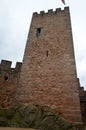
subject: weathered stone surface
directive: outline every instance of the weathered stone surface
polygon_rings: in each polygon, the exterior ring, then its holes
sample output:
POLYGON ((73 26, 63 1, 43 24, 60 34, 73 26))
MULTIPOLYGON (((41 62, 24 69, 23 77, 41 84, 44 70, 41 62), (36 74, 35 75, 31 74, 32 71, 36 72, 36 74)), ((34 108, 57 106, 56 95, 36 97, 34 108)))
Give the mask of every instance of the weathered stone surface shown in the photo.
MULTIPOLYGON (((8 108, 14 105, 15 97, 15 92, 17 96, 16 104, 19 103, 25 104, 26 103, 31 103, 39 104, 45 106, 47 106, 62 117, 63 117, 69 121, 75 122, 79 121, 80 123, 81 119, 81 115, 82 114, 82 119, 85 124, 86 124, 86 92, 81 88, 77 78, 76 71, 74 55, 73 50, 73 45, 71 28, 70 21, 69 11, 67 7, 62 11, 61 9, 56 9, 56 11, 49 10, 48 13, 41 11, 40 14, 36 13, 33 14, 33 16, 29 35, 27 40, 27 44, 26 49, 24 56, 24 60, 22 70, 21 76, 20 78, 21 67, 21 63, 17 62, 15 68, 11 68, 11 61, 3 60, 1 61, 0 66, 0 105, 4 108, 8 108), (80 104, 79 102, 79 93, 78 88, 80 88, 80 104), (37 33, 37 29, 40 33, 41 32, 39 36, 37 33), (19 77, 20 79, 20 84, 18 87, 19 81, 19 77), (80 106, 81 104, 81 113, 80 115, 80 106), (16 92, 17 89, 17 94, 16 92)), ((34 115, 32 119, 32 115, 34 114, 30 114, 31 118, 29 122, 31 124, 34 119, 34 115)), ((35 116, 39 121, 41 113, 42 112, 39 112, 39 114, 35 116)), ((0 123, 3 124, 4 123, 6 119, 1 118, 2 122, 0 123)), ((17 117, 17 114, 16 114, 14 119, 18 118, 17 117)), ((10 119, 10 115, 7 115, 9 119, 10 119)), ((37 124, 37 119, 36 121, 36 126, 37 124)), ((13 125, 15 124, 10 124, 13 125)))
POLYGON ((58 9, 55 11, 49 10, 48 13, 38 14, 37 13, 33 14, 31 25, 27 41, 27 43, 25 51, 24 58, 22 66, 19 84, 16 95, 16 101, 21 104, 30 103, 37 104, 50 107, 50 108, 62 117, 71 122, 82 122, 81 115, 80 105, 79 92, 78 88, 80 87, 78 81, 77 77, 75 61, 73 44, 72 33, 70 18, 69 8, 66 7, 64 10, 58 9))
POLYGON ((4 127, 0 127, 0 130, 37 130, 35 129, 31 129, 27 128, 29 129, 20 128, 16 128, 4 127))
POLYGON ((63 119, 53 113, 46 111, 41 107, 37 106, 33 106, 35 105, 31 106, 25 106, 14 108, 16 109, 12 108, 7 110, 8 109, 4 109, 0 108, 0 128, 1 126, 4 127, 2 126, 8 127, 23 128, 34 128, 40 130, 75 130, 72 124, 67 122, 63 119))
POLYGON ((86 89, 85 91, 83 87, 81 87, 79 88, 80 94, 80 101, 81 111, 83 123, 86 125, 86 89))
POLYGON ((12 107, 14 103, 14 101, 16 90, 18 84, 20 73, 22 63, 17 62, 16 66, 15 68, 11 68, 11 63, 12 63, 11 61, 3 60, 2 59, 0 66, 0 106, 4 107, 5 108, 12 107))

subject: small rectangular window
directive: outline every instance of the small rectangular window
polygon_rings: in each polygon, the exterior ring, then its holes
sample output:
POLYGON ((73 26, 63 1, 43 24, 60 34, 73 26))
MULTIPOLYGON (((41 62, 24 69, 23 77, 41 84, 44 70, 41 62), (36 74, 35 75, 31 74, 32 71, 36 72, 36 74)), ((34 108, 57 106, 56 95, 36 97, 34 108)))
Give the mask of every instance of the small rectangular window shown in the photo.
POLYGON ((0 76, 1 74, 1 67, 0 69, 0 76))
POLYGON ((41 28, 37 28, 36 33, 36 37, 39 37, 41 33, 41 28))
POLYGON ((8 80, 8 76, 4 76, 4 80, 7 81, 8 80))
POLYGON ((46 52, 46 56, 48 57, 48 49, 46 52))

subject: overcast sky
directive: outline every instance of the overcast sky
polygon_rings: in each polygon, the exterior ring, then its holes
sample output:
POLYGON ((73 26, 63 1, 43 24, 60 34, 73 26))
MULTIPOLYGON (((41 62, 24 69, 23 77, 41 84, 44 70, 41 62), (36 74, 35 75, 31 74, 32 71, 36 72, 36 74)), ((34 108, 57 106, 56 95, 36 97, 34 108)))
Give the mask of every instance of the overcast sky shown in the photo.
MULTIPOLYGON (((57 8, 64 8, 64 6, 61 1, 62 0, 0 0, 0 60, 4 59, 7 60, 13 61, 13 66, 15 65, 16 61, 22 61, 25 47, 28 33, 32 15, 33 12, 39 12, 45 9, 46 13, 48 9, 52 9, 54 10, 57 8)), ((75 54, 77 69, 77 74, 80 79, 81 86, 84 86, 86 90, 86 0, 66 0, 66 6, 69 6, 70 8, 71 20, 73 35, 74 46, 75 50, 75 54)))

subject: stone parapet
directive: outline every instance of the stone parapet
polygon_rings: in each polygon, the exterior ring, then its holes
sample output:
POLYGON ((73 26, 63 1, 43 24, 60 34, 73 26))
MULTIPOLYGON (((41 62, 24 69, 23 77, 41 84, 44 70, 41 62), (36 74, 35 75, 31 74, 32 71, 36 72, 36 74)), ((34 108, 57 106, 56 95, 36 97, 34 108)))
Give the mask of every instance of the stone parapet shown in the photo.
POLYGON ((11 61, 3 60, 2 59, 0 66, 0 106, 6 108, 11 107, 14 103, 14 101, 16 90, 17 89, 20 75, 22 63, 20 62, 18 62, 16 63, 16 67, 14 68, 11 67, 12 62, 11 61))
POLYGON ((63 11, 61 8, 57 8, 54 12, 53 9, 49 9, 48 12, 42 11, 39 12, 41 13, 35 12, 33 14, 33 16, 37 17, 40 16, 51 15, 55 15, 61 13, 66 13, 67 12, 68 14, 69 10, 69 7, 65 7, 63 11))

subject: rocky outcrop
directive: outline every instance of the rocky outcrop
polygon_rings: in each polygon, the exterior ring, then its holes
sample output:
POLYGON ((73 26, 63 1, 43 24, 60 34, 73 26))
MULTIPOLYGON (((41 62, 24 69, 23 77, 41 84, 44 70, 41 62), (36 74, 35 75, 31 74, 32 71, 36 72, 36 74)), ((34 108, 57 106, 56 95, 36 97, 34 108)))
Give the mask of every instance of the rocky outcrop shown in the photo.
POLYGON ((0 126, 10 127, 23 128, 34 128, 40 130, 75 130, 72 124, 71 124, 67 122, 63 119, 51 112, 49 112, 45 109, 42 107, 32 105, 30 106, 23 106, 14 108, 6 109, 0 108, 0 126))

